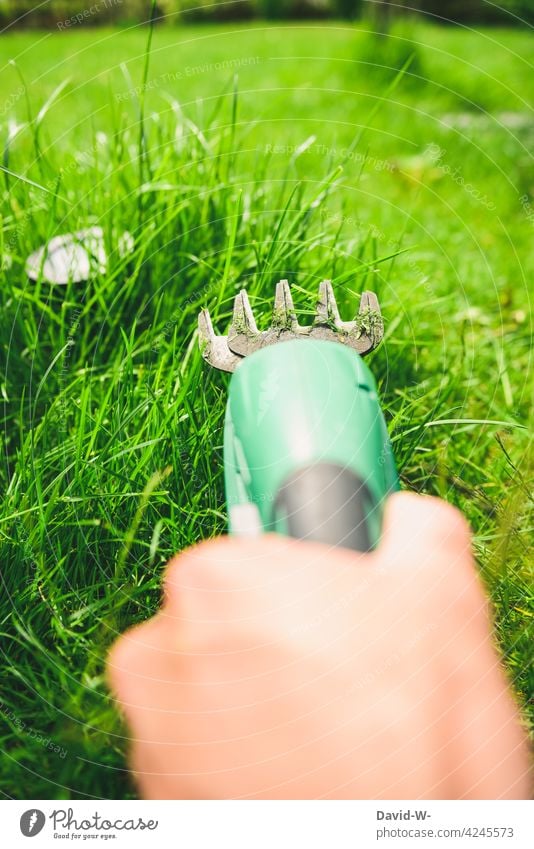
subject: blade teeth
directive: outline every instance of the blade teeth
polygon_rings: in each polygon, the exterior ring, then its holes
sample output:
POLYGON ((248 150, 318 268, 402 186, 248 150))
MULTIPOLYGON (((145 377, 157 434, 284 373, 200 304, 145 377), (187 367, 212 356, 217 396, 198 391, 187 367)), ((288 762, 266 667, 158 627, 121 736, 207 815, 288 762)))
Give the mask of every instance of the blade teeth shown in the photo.
POLYGON ((257 327, 246 290, 241 290, 234 300, 233 319, 228 336, 217 336, 214 331, 210 314, 206 308, 201 311, 198 318, 199 341, 203 358, 211 365, 225 371, 234 372, 243 357, 267 345, 271 345, 289 337, 320 339, 340 342, 348 345, 362 355, 377 347, 384 335, 384 328, 378 299, 373 292, 366 291, 361 294, 359 311, 362 321, 342 322, 330 280, 325 280, 320 283, 315 317, 312 327, 300 327, 297 320, 288 280, 280 280, 276 287, 272 326, 270 330, 260 333, 257 327), (369 322, 363 318, 371 312, 369 322))
POLYGON ((362 313, 368 311, 377 312, 380 316, 381 312, 379 302, 377 297, 375 293, 370 291, 364 291, 361 296, 360 302, 359 313, 362 313))
POLYGON ((360 302, 359 315, 364 316, 370 312, 373 316, 372 322, 366 335, 369 339, 371 343, 369 350, 373 350, 379 345, 383 338, 384 334, 384 326, 380 307, 378 299, 374 292, 364 291, 361 296, 360 302))
POLYGON ((297 331, 298 324, 288 280, 280 280, 276 287, 275 297, 272 320, 272 327, 278 329, 286 329, 292 331, 297 331))
POLYGON ((215 336, 211 319, 208 309, 202 309, 198 317, 198 328, 201 345, 205 348, 213 343, 215 336))
POLYGON ((210 349, 209 354, 206 358, 210 365, 221 370, 228 372, 233 372, 237 367, 243 358, 234 354, 228 346, 227 337, 216 337, 214 343, 210 349))
POLYGON ((329 325, 333 324, 338 328, 341 324, 340 315, 332 286, 330 280, 323 280, 320 284, 314 324, 329 325))
POLYGON ((233 320, 232 325, 234 332, 243 332, 243 330, 249 333, 257 334, 258 330, 246 290, 241 290, 234 300, 233 320))
POLYGON ((238 356, 229 349, 228 344, 227 337, 221 336, 217 336, 214 331, 209 311, 204 309, 199 313, 198 320, 198 325, 199 341, 202 357, 212 366, 221 370, 229 372, 233 372, 242 359, 238 356))

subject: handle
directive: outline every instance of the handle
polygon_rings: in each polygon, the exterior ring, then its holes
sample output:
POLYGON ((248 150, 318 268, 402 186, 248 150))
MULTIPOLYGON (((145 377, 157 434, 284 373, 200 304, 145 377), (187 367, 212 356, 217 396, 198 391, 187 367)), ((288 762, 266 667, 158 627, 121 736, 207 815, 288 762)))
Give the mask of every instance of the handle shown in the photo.
POLYGON ((368 522, 372 512, 379 509, 364 481, 350 469, 333 463, 321 462, 301 468, 290 475, 279 489, 273 508, 272 523, 274 529, 298 539, 311 540, 364 552, 373 549, 373 534, 368 522))
POLYGON ((380 539, 383 500, 399 486, 393 456, 373 377, 361 358, 347 346, 323 340, 293 340, 268 346, 245 358, 231 378, 225 425, 224 444, 225 486, 231 533, 239 532, 244 514, 235 509, 248 505, 247 534, 256 522, 251 522, 250 516, 255 513, 263 530, 363 551, 373 548, 380 539))

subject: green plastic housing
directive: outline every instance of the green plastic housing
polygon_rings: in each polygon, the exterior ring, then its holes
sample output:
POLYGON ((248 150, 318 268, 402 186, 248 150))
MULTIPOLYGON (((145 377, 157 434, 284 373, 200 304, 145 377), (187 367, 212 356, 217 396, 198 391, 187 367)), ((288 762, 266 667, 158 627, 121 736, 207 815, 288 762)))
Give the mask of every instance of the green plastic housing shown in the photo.
POLYGON ((380 536, 383 502, 387 495, 398 488, 398 479, 385 421, 378 400, 374 378, 360 356, 347 346, 327 341, 295 340, 266 347, 243 359, 231 380, 226 414, 224 440, 225 485, 231 531, 232 506, 251 502, 257 507, 265 530, 284 533, 288 530, 277 519, 273 507, 280 488, 292 473, 316 463, 334 463, 355 473, 372 496, 373 505, 367 518, 372 545, 376 544, 380 536))

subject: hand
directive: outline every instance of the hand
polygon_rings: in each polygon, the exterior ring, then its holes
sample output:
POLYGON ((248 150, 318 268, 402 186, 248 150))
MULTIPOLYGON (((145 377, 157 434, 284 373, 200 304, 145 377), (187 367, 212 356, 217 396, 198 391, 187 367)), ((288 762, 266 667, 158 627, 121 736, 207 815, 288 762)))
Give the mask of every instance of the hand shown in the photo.
POLYGON ((388 500, 382 544, 368 555, 270 535, 255 539, 222 538, 199 545, 176 556, 167 567, 163 608, 153 619, 120 637, 109 657, 109 677, 132 732, 131 762, 142 794, 148 798, 389 798, 525 798, 529 791, 527 742, 493 644, 487 603, 471 558, 469 532, 460 513, 437 499, 397 493, 388 500))

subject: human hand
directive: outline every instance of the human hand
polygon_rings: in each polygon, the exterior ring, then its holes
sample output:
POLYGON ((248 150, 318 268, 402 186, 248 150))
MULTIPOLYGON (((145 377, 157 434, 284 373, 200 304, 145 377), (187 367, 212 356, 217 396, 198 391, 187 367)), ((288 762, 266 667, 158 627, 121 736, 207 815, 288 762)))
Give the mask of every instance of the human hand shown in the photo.
POLYGON ((132 732, 131 763, 142 795, 148 798, 394 798, 525 798, 529 792, 527 743, 492 640, 487 603, 472 560, 467 525, 458 512, 439 500, 400 492, 387 501, 381 545, 368 555, 268 534, 256 539, 219 538, 180 553, 167 566, 163 607, 155 617, 122 636, 113 647, 107 667, 110 680, 132 732))

